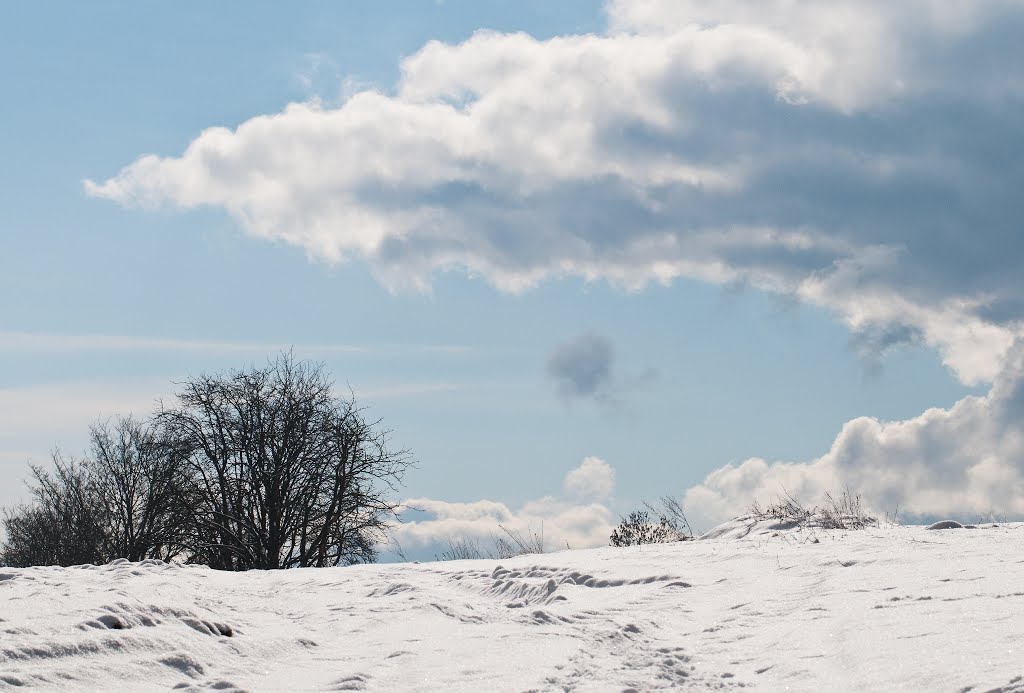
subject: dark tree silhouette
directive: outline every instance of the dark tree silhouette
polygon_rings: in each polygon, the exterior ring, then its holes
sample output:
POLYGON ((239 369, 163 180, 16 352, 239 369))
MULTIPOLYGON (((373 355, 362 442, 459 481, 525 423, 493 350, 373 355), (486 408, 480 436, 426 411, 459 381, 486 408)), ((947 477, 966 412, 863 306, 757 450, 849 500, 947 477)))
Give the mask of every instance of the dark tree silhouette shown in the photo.
POLYGON ((375 546, 397 507, 386 495, 396 489, 411 462, 407 452, 389 450, 387 433, 364 419, 353 398, 339 400, 320 366, 295 361, 291 354, 283 354, 266 367, 196 377, 183 384, 175 405, 158 412, 157 419, 176 449, 182 451, 193 533, 188 540, 194 559, 220 569, 239 570, 338 565, 376 560, 375 546))
POLYGON ((264 367, 196 377, 184 382, 172 406, 162 406, 151 421, 122 418, 92 426, 90 457, 77 463, 55 452, 53 473, 32 465, 31 502, 4 512, 5 541, 0 547, 0 563, 14 566, 104 563, 116 558, 182 560, 228 570, 331 566, 374 561, 389 521, 396 517, 397 502, 390 500, 412 462, 407 451, 389 449, 389 432, 366 420, 353 398, 337 398, 321 366, 295 360, 286 352, 264 367))
POLYGON ((33 502, 4 511, 4 526, 6 538, 0 549, 0 563, 18 567, 37 565, 72 565, 107 562, 109 558, 105 552, 104 520, 95 479, 88 465, 71 459, 64 459, 58 451, 53 453, 54 471, 52 475, 40 467, 30 464, 32 480, 28 483, 33 502))
POLYGON ((127 417, 94 425, 91 430, 92 456, 89 463, 103 512, 106 555, 135 561, 151 558, 169 560, 183 553, 188 521, 185 480, 182 474, 182 455, 155 425, 127 417))

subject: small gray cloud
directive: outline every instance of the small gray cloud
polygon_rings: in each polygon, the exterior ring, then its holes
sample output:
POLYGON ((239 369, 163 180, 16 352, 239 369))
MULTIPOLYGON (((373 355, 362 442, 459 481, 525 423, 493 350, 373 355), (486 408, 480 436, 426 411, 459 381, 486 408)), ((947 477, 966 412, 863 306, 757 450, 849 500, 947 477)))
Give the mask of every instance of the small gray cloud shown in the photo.
POLYGON ((650 368, 636 374, 623 374, 617 366, 615 347, 608 338, 593 332, 586 332, 556 347, 549 357, 546 366, 546 371, 558 394, 567 401, 578 399, 590 399, 602 405, 620 405, 625 394, 629 391, 649 383, 657 377, 657 372, 650 368))
POLYGON ((606 337, 593 333, 587 333, 557 347, 548 359, 546 369, 559 394, 567 399, 580 398, 594 398, 600 400, 609 398, 615 386, 614 364, 615 356, 613 344, 606 337))
POLYGON ((864 369, 865 374, 870 377, 878 377, 882 372, 885 359, 890 353, 901 347, 909 347, 918 346, 924 343, 924 336, 921 330, 915 327, 907 325, 897 325, 879 326, 873 325, 852 333, 849 342, 851 347, 857 355, 864 369))

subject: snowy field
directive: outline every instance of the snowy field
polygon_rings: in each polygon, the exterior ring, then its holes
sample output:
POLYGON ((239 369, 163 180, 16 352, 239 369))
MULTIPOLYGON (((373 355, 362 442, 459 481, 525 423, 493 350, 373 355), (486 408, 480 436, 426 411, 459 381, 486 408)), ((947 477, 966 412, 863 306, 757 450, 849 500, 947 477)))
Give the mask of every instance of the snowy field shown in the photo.
POLYGON ((738 524, 712 538, 680 544, 570 551, 511 559, 367 566, 233 574, 150 562, 67 568, 0 569, 0 690, 503 691, 734 690, 1024 692, 1024 523, 946 530, 891 526, 860 531, 775 531, 764 522, 743 538, 738 524))

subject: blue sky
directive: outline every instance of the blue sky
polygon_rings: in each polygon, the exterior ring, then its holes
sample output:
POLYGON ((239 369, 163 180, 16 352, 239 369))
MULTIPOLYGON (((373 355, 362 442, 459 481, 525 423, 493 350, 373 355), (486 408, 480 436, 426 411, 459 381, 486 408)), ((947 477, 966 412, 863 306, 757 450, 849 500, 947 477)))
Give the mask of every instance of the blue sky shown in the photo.
POLYGON ((420 462, 405 491, 425 509, 401 540, 421 549, 454 531, 484 535, 499 522, 541 522, 575 545, 595 543, 617 515, 663 493, 683 496, 692 515, 707 524, 784 488, 816 502, 824 491, 850 484, 883 511, 898 505, 918 514, 1024 512, 1019 348, 1022 320, 1019 152, 1024 94, 1014 30, 1023 24, 1020 3, 968 3, 954 12, 921 0, 893 9, 883 3, 613 2, 445 2, 318 3, 217 3, 200 6, 34 3, 8 8, 0 28, 0 82, 7 105, 0 117, 0 503, 19 499, 27 461, 45 463, 52 448, 82 453, 90 420, 118 413, 143 413, 190 374, 263 362, 282 346, 320 362, 390 427, 420 462))

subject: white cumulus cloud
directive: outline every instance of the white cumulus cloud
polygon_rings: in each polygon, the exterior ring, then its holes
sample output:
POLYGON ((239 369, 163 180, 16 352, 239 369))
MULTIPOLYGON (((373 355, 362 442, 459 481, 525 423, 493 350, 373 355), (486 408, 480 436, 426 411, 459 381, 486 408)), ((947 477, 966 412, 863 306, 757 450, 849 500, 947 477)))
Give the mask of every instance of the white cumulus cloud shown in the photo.
POLYGON ((317 101, 291 104, 280 113, 253 117, 233 129, 210 127, 177 156, 144 155, 107 180, 85 182, 88 193, 127 205, 223 208, 255 237, 288 242, 325 261, 365 260, 390 287, 427 287, 437 271, 460 267, 507 290, 521 291, 548 277, 579 276, 636 288, 685 276, 716 282, 740 282, 828 307, 857 334, 907 335, 939 349, 952 369, 967 383, 990 381, 1024 320, 1019 273, 1021 203, 1024 81, 1024 51, 1016 39, 1024 25, 1024 4, 1018 0, 969 1, 953 5, 932 0, 816 2, 812 0, 615 0, 607 4, 609 23, 605 33, 550 38, 482 31, 458 45, 432 41, 405 59, 394 94, 359 90, 335 108, 317 101))
POLYGON ((1006 517, 1024 517, 1024 343, 1014 348, 995 387, 985 396, 967 396, 948 409, 933 408, 909 420, 886 422, 864 417, 847 422, 827 453, 808 463, 775 462, 771 464, 756 458, 715 470, 699 485, 686 490, 683 503, 692 521, 705 529, 744 512, 754 500, 764 504, 788 494, 808 505, 823 503, 825 493, 839 494, 846 489, 861 494, 874 512, 913 517, 955 516, 971 519, 987 518, 991 513, 1006 517))
POLYGON ((597 457, 591 456, 585 458, 578 467, 567 473, 563 485, 566 492, 574 497, 599 501, 607 499, 614 489, 615 481, 615 470, 607 462, 597 457))

